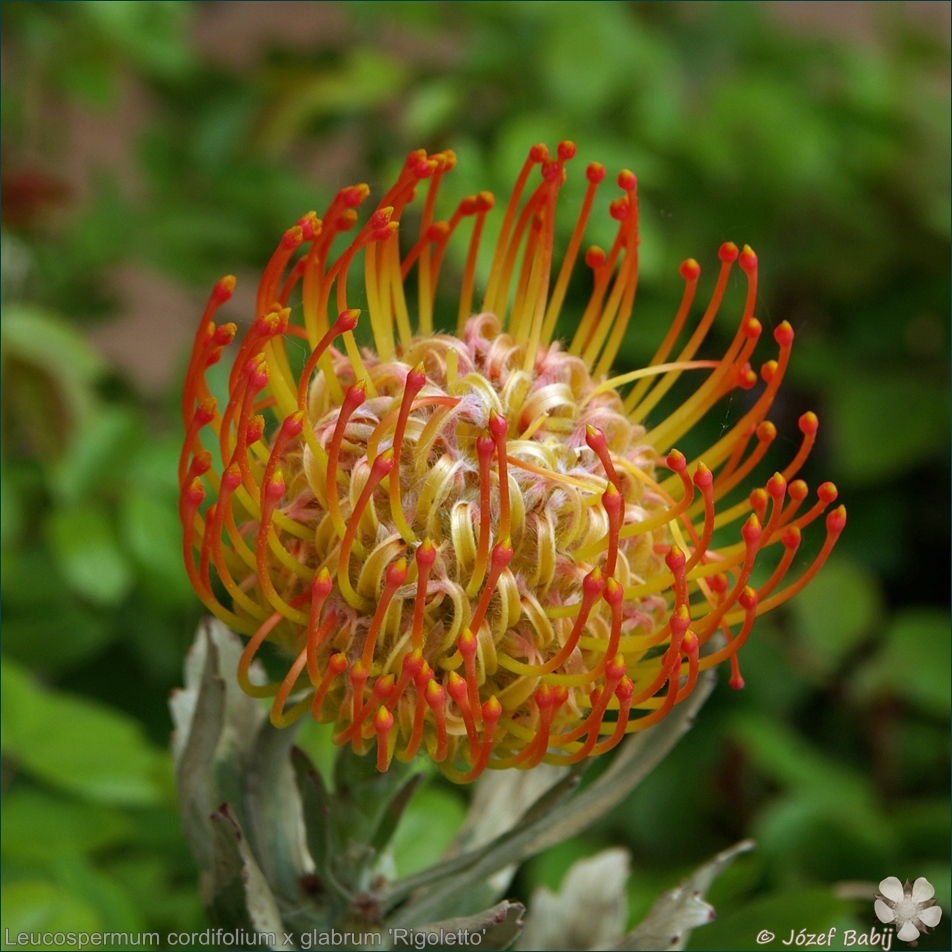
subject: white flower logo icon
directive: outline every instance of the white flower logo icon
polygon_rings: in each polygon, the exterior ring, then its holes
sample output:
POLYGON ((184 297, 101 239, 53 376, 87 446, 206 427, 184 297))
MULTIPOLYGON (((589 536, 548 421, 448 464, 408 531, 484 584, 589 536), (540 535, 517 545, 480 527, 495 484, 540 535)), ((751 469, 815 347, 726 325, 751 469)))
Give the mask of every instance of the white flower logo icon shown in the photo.
POLYGON ((908 878, 903 886, 897 877, 888 877, 880 883, 881 895, 877 896, 874 906, 875 913, 882 923, 895 923, 897 931, 897 938, 915 947, 921 932, 930 933, 941 919, 941 908, 935 904, 934 887, 926 878, 920 877, 911 886, 908 878))

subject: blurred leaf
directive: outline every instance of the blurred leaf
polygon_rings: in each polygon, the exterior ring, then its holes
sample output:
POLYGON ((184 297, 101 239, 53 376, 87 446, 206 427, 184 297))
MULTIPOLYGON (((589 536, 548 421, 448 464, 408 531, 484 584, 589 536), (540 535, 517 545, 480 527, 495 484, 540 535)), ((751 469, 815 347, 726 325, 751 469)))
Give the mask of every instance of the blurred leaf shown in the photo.
POLYGON ((122 475, 128 458, 128 450, 141 428, 141 422, 130 406, 106 405, 100 406, 79 424, 65 456, 55 465, 51 481, 54 491, 63 503, 74 504, 98 489, 115 484, 122 475))
POLYGON ((0 330, 0 341, 2 345, 4 410, 5 429, 11 424, 12 435, 36 453, 54 458, 63 452, 70 437, 70 429, 91 409, 92 397, 91 386, 105 369, 104 362, 83 337, 54 313, 38 307, 21 304, 11 304, 4 307, 4 317, 0 330))
POLYGON ((181 545, 181 526, 171 499, 157 497, 150 493, 134 490, 123 497, 120 513, 120 529, 124 543, 135 559, 143 585, 153 598, 161 605, 190 604, 193 593, 182 562, 181 545))
MULTIPOLYGON (((93 908, 52 883, 39 880, 28 880, 5 885, 2 889, 3 926, 14 941, 19 933, 94 932, 102 928, 102 922, 93 908)), ((50 948, 47 944, 31 945, 28 938, 22 946, 18 941, 17 948, 36 949, 50 948)))
POLYGON ((792 603, 790 610, 794 617, 795 630, 806 642, 808 667, 822 677, 830 676, 870 632, 877 622, 882 611, 881 599, 874 576, 859 563, 844 557, 833 556, 822 570, 792 603))
POLYGON ((191 12, 188 3, 165 0, 158 2, 154 0, 86 0, 81 4, 83 11, 96 26, 139 65, 149 72, 168 77, 181 74, 192 64, 192 53, 187 42, 186 29, 191 12))
POLYGON ((98 604, 113 605, 122 600, 133 584, 133 572, 117 541, 111 522, 103 509, 87 506, 79 508, 65 508, 53 511, 47 522, 51 549, 66 582, 77 593, 98 604))
POLYGON ((32 789, 13 789, 5 795, 2 805, 3 836, 2 847, 5 856, 41 863, 62 854, 84 854, 121 842, 129 837, 130 825, 122 814, 115 809, 63 799, 32 789))
POLYGON ((830 413, 835 442, 835 457, 838 467, 845 477, 858 485, 882 481, 945 453, 949 437, 949 409, 946 389, 934 385, 927 379, 877 374, 865 379, 840 378, 831 393, 830 413))
POLYGON ((847 814, 865 813, 871 808, 872 794, 866 779, 845 765, 827 757, 786 725, 747 718, 734 720, 732 733, 747 750, 756 764, 771 779, 785 787, 792 788, 821 802, 833 806, 847 814))
POLYGON ((610 949, 624 950, 682 949, 696 927, 709 924, 715 917, 714 909, 703 900, 715 877, 738 855, 753 849, 755 844, 748 839, 722 852, 697 870, 685 881, 675 888, 663 894, 655 904, 646 919, 610 949))
POLYGON ((60 671, 68 669, 94 656, 113 640, 116 633, 101 615, 53 597, 43 606, 36 606, 26 612, 7 612, 3 631, 3 650, 5 656, 42 670, 60 671))
POLYGON ((391 849, 397 872, 402 876, 414 874, 424 869, 445 854, 461 826, 466 815, 466 809, 462 798, 442 786, 433 785, 424 787, 414 795, 396 828, 391 845, 391 849))
POLYGON ((161 754, 150 747, 137 723, 127 716, 84 698, 40 689, 17 665, 5 660, 2 669, 3 750, 5 754, 29 772, 54 786, 92 800, 107 803, 148 804, 160 801, 163 792, 160 783, 161 754))
POLYGON ((868 701, 871 697, 889 693, 909 701, 928 713, 944 718, 948 716, 950 704, 950 673, 952 669, 952 656, 950 652, 950 619, 948 613, 936 610, 911 609, 897 614, 885 635, 883 647, 855 673, 852 685, 857 697, 868 701))
POLYGON ((747 904, 738 911, 722 916, 691 938, 688 948, 709 950, 734 949, 738 947, 773 949, 796 948, 789 940, 792 931, 794 937, 804 928, 809 933, 825 933, 850 911, 850 904, 836 898, 829 889, 817 887, 785 890, 747 904), (770 933, 774 938, 763 941, 757 937, 770 933))

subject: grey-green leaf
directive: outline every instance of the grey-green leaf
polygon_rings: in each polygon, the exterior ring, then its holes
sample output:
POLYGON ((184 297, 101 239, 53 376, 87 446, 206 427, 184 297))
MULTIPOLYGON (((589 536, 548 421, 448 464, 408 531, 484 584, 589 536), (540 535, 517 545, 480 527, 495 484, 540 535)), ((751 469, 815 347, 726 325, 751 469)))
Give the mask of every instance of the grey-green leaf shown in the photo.
POLYGON ((715 919, 714 909, 703 899, 712 882, 737 855, 754 848, 753 841, 745 840, 722 852, 696 871, 689 879, 659 897, 646 918, 633 930, 616 943, 598 947, 613 952, 637 952, 641 950, 670 950, 683 949, 693 929, 715 919))

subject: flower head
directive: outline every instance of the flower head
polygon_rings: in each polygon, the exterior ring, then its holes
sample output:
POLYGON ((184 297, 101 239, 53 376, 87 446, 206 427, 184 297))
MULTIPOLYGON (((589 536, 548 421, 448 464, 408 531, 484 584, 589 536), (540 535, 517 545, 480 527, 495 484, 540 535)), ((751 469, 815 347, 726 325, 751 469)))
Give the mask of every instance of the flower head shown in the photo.
POLYGON ((340 190, 321 219, 311 212, 285 233, 259 284, 255 319, 234 354, 224 407, 214 401, 204 378, 237 331, 212 319, 235 285, 229 276, 216 285, 196 336, 184 392, 185 441, 179 471, 186 565, 196 592, 220 619, 249 637, 237 677, 250 694, 273 697, 271 720, 283 726, 306 712, 336 726, 335 740, 361 751, 374 746, 380 770, 425 748, 454 780, 472 780, 486 768, 578 762, 655 723, 694 689, 699 672, 729 659, 735 688, 742 684, 736 655, 759 615, 786 600, 813 578, 846 522, 843 506, 828 512, 823 549, 794 582, 785 581, 805 528, 837 498, 832 483, 820 485, 814 503, 798 473, 814 442, 818 419, 810 412, 799 419, 803 442, 784 470, 725 509, 717 504, 743 484, 777 433, 767 416, 789 360, 794 331, 784 322, 773 331, 776 353, 755 373, 750 364, 763 327, 755 317, 757 257, 726 242, 712 299, 686 343, 675 349, 691 310, 701 268, 694 259, 682 263, 683 296, 673 324, 648 368, 610 378, 632 309, 638 272, 637 179, 624 170, 608 210, 618 227, 610 249, 584 252, 593 291, 566 348, 552 338, 605 169, 589 164, 585 198, 557 273, 554 251, 557 201, 575 146, 563 141, 553 157, 544 146, 533 146, 507 205, 481 305, 473 305, 480 238, 494 199, 487 192, 464 199, 446 222, 434 220, 439 183, 457 161, 452 153, 412 152, 397 181, 339 254, 336 239, 355 228, 369 189, 362 184, 340 190), (747 294, 735 337, 720 361, 695 359, 737 264, 746 278, 747 294), (721 398, 759 386, 744 412, 694 461, 672 448, 721 398), (435 314, 435 293, 447 245, 471 221, 456 315, 435 314), (251 662, 267 641, 289 660, 285 675, 264 685, 252 679, 251 662), (702 379, 693 395, 666 417, 651 413, 685 372, 702 379), (419 191, 423 198, 418 240, 401 249, 398 223, 419 191), (775 571, 757 588, 751 579, 756 557, 771 546, 780 552, 775 571), (351 273, 361 255, 366 316, 351 307, 351 273), (361 350, 354 337, 358 317, 371 328, 373 347, 361 350))

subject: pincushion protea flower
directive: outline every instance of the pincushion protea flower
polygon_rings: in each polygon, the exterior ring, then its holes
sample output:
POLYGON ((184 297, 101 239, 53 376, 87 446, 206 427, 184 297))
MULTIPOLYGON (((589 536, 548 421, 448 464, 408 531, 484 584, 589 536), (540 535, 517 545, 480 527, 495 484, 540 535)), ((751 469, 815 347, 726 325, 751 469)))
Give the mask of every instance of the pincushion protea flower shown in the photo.
POLYGON ((608 252, 592 246, 583 257, 592 274, 592 293, 567 350, 552 338, 604 168, 588 165, 586 196, 557 274, 554 253, 557 199, 576 146, 564 141, 553 158, 543 145, 532 148, 506 207, 482 304, 473 307, 476 261, 491 194, 464 199, 447 222, 433 220, 440 181, 456 162, 452 152, 411 154, 396 182, 342 252, 331 252, 336 238, 354 227, 369 190, 364 184, 340 190, 321 219, 311 212, 286 232, 259 282, 255 318, 236 351, 223 408, 211 395, 204 376, 236 334, 235 324, 214 324, 214 313, 233 291, 234 278, 219 281, 198 327, 182 402, 186 434, 179 470, 185 559, 193 587, 211 612, 249 639, 237 675, 249 694, 272 698, 273 724, 285 726, 305 713, 336 726, 334 740, 360 751, 375 746, 378 769, 426 750, 449 777, 465 783, 489 768, 573 763, 611 749, 626 735, 656 723, 693 691, 699 671, 730 660, 733 686, 742 686, 736 655, 759 615, 790 598, 814 576, 846 522, 843 506, 829 511, 821 552, 794 582, 786 581, 805 527, 837 498, 832 483, 820 485, 814 505, 797 473, 814 444, 818 419, 810 412, 801 417, 802 444, 785 469, 727 509, 717 503, 746 480, 777 433, 767 417, 790 358, 793 330, 784 322, 773 333, 778 355, 761 366, 762 391, 718 440, 690 463, 674 446, 723 396, 759 383, 750 361, 763 328, 754 316, 758 261, 751 248, 722 244, 717 283, 700 323, 677 354, 674 348, 690 313, 701 268, 693 259, 680 265, 685 290, 673 324, 648 368, 608 378, 631 315, 638 270, 638 211, 635 175, 623 170, 609 208, 618 230, 608 252), (473 220, 453 334, 435 331, 435 290, 448 243, 466 218, 473 220), (720 361, 694 359, 717 313, 735 262, 746 276, 747 298, 734 339, 720 361), (349 278, 358 253, 363 253, 364 293, 374 348, 360 351, 353 334, 360 312, 350 307, 349 278), (651 412, 682 373, 706 373, 692 397, 666 418, 648 421, 651 412), (284 678, 263 684, 252 679, 252 660, 267 641, 290 661, 284 678), (418 240, 407 250, 400 247, 397 223, 420 189, 425 190, 418 240), (770 546, 783 550, 773 573, 757 589, 750 583, 756 557, 770 546), (734 542, 715 548, 713 532, 738 525, 734 542), (211 428, 216 455, 201 445, 204 429, 211 428), (415 327, 408 298, 415 267, 415 327), (211 569, 231 601, 219 601, 211 569), (534 167, 542 176, 523 202, 534 167))

